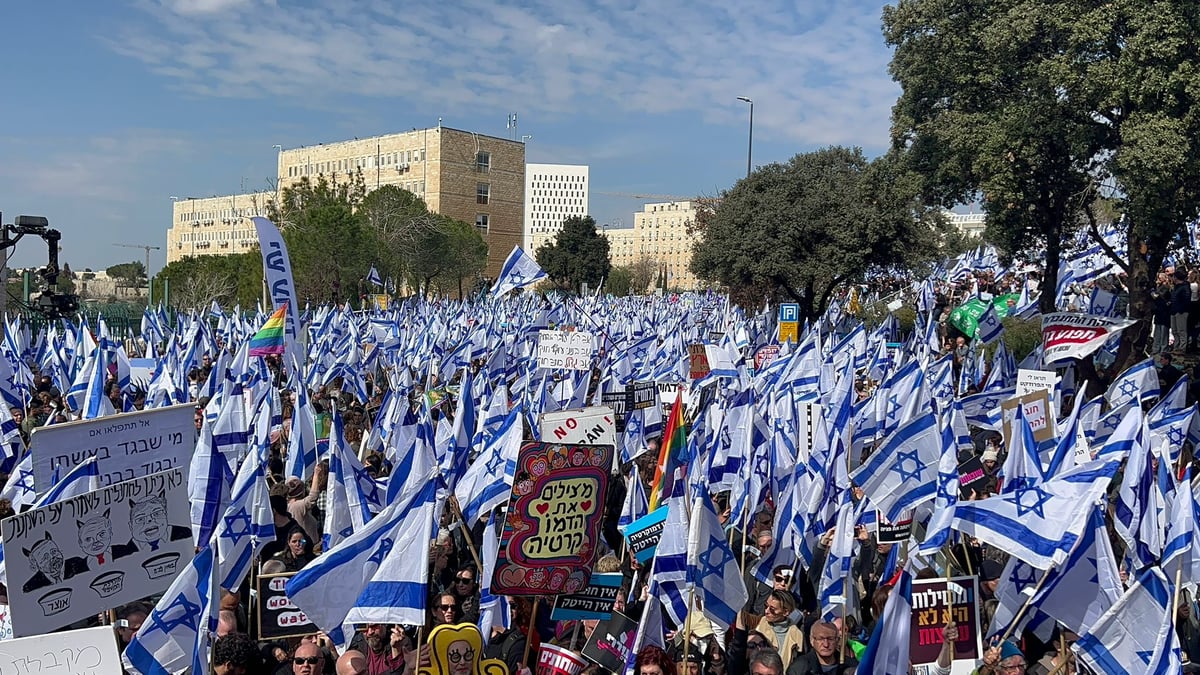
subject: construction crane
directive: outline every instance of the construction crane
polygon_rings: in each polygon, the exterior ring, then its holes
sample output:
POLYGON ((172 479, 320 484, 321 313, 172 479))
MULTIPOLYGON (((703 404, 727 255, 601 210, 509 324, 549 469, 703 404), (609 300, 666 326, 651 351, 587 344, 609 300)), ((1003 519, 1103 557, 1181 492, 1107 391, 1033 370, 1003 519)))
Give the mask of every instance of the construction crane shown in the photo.
POLYGON ((115 243, 114 246, 122 247, 143 249, 145 252, 145 267, 144 272, 147 279, 147 293, 148 291, 147 301, 148 307, 153 301, 153 296, 151 283, 150 264, 150 250, 162 250, 159 246, 125 244, 115 243))
POLYGON ((644 194, 617 192, 596 191, 596 194, 626 198, 644 200, 648 199, 655 200, 660 200, 672 202, 679 201, 693 201, 699 198, 695 196, 666 195, 656 194, 644 194))

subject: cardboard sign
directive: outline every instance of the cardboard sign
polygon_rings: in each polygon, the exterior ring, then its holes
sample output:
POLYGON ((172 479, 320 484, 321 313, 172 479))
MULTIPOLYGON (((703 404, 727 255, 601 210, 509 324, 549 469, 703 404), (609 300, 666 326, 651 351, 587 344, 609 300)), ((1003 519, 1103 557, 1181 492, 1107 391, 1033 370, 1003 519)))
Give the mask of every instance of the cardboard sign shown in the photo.
POLYGON ((1043 348, 1043 363, 1048 365, 1057 362, 1075 358, 1083 358, 1098 350, 1108 339, 1135 324, 1136 320, 1112 319, 1093 315, 1065 312, 1057 312, 1043 315, 1042 320, 1043 348))
POLYGON ((179 467, 187 471, 197 435, 193 419, 196 405, 190 403, 173 406, 35 428, 30 439, 35 488, 40 494, 53 487, 55 471, 64 474, 90 457, 96 456, 99 473, 99 485, 104 486, 179 467))
POLYGON ((493 595, 550 595, 578 593, 587 587, 599 542, 606 501, 609 473, 613 463, 614 446, 564 445, 532 442, 524 444, 519 453, 514 483, 491 584, 493 595))
POLYGON ((711 371, 709 363, 706 349, 704 344, 693 344, 688 346, 689 362, 689 379, 700 379, 708 375, 711 371))
POLYGON ((586 661, 580 656, 564 648, 547 643, 542 643, 539 650, 536 671, 536 675, 579 675, 587 665, 586 661))
POLYGON ((972 457, 958 465, 960 496, 964 499, 969 499, 973 490, 980 495, 988 481, 988 476, 979 457, 972 457))
POLYGON ((654 556, 657 545, 661 537, 667 511, 667 507, 663 506, 658 509, 634 521, 625 527, 623 532, 627 540, 632 554, 639 563, 644 565, 654 556))
POLYGON ((577 410, 569 410, 542 414, 540 421, 541 438, 548 442, 588 445, 615 445, 617 429, 613 409, 606 406, 596 406, 577 410))
POLYGON ((606 620, 611 616, 615 602, 623 580, 623 575, 619 573, 595 573, 591 575, 588 587, 579 593, 557 596, 551 615, 551 620, 583 620, 587 619, 606 620))
POLYGON ((753 358, 756 370, 761 370, 771 364, 778 356, 780 350, 780 346, 776 344, 770 344, 761 346, 755 350, 753 358))
POLYGON ((598 625, 586 643, 582 653, 586 657, 611 673, 621 673, 634 645, 638 625, 636 621, 618 611, 614 611, 610 619, 598 625))
POLYGON ((1017 397, 1044 390, 1052 393, 1059 378, 1055 372, 1026 369, 1019 369, 1015 392, 1017 397))
POLYGON ((536 356, 539 368, 554 369, 587 370, 591 369, 591 360, 593 340, 591 333, 583 331, 567 331, 541 330, 539 334, 536 356))
POLYGON ((1007 440, 1012 421, 1015 417, 1017 406, 1020 405, 1023 413, 1032 431, 1035 441, 1041 443, 1053 440, 1056 434, 1054 416, 1051 411, 1051 403, 1048 391, 1040 390, 1023 396, 1015 397, 1006 401, 1001 404, 1003 425, 1002 432, 1007 440))
POLYGON ((258 605, 259 640, 265 640, 289 637, 300 637, 317 633, 320 629, 313 624, 304 613, 287 598, 285 587, 287 582, 295 573, 261 575, 256 578, 258 605))
POLYGON ((24 675, 97 675, 123 672, 114 631, 110 625, 4 641, 0 656, 0 673, 20 673, 24 675))
POLYGON ((958 626, 959 638, 954 644, 952 673, 970 673, 983 652, 979 612, 979 597, 976 576, 953 577, 948 583, 946 579, 913 580, 910 644, 910 660, 916 673, 929 673, 928 666, 935 663, 943 643, 943 627, 952 619, 958 626))
POLYGON ((888 523, 883 513, 876 511, 877 531, 877 542, 881 544, 892 543, 901 543, 908 540, 911 532, 912 524, 912 518, 911 511, 907 511, 894 523, 888 523))
POLYGON ((50 632, 74 622, 167 589, 194 554, 185 472, 179 468, 107 486, 99 490, 18 514, 0 522, 14 635, 19 637, 50 632))

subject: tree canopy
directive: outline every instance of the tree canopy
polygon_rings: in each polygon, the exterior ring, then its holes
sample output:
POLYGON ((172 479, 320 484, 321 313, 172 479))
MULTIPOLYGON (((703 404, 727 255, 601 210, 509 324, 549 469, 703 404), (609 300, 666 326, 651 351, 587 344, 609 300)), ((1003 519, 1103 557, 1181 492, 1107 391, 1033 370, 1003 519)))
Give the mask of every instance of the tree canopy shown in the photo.
POLYGON ((110 277, 120 281, 128 286, 135 286, 144 283, 146 270, 143 262, 139 261, 133 261, 126 263, 122 263, 108 267, 105 273, 110 277))
POLYGON ((700 278, 724 284, 738 301, 756 304, 765 296, 799 303, 803 317, 815 317, 823 311, 835 286, 862 277, 870 267, 923 262, 935 253, 939 218, 917 201, 917 179, 903 172, 891 155, 868 161, 859 148, 831 147, 797 155, 787 162, 762 166, 725 193, 716 209, 699 228, 701 238, 693 252, 691 268, 700 278))
POLYGON ((610 274, 609 239, 597 231, 596 223, 591 216, 573 216, 564 220, 562 228, 553 241, 544 243, 536 252, 536 261, 559 288, 578 291, 581 284, 586 283, 595 288, 610 274))

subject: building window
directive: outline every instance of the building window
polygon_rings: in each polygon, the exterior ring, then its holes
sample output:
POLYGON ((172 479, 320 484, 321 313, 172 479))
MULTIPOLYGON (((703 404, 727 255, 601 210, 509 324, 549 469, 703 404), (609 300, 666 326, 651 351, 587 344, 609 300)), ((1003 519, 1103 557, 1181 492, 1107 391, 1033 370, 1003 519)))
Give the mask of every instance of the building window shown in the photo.
POLYGON ((477 214, 475 224, 481 235, 488 235, 489 218, 489 214, 477 214))
POLYGON ((477 183, 477 204, 489 204, 490 191, 490 187, 488 183, 477 183))
POLYGON ((476 159, 477 171, 486 173, 490 171, 490 153, 485 151, 478 151, 476 154, 476 159))

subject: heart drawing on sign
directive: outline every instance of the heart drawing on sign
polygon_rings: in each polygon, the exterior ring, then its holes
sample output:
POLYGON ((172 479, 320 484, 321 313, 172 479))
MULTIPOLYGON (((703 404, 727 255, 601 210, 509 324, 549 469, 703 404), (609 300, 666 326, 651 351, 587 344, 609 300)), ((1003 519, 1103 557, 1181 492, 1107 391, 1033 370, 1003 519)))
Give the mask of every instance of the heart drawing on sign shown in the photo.
POLYGON ((590 512, 592 505, 592 500, 586 500, 580 503, 581 509, 585 512, 590 512))
POLYGON ((519 567, 508 566, 501 570, 498 576, 502 586, 506 589, 520 587, 524 581, 526 576, 526 569, 519 567))
POLYGON ((548 512, 549 504, 545 502, 541 502, 543 503, 538 503, 535 507, 539 514, 544 515, 548 512))

